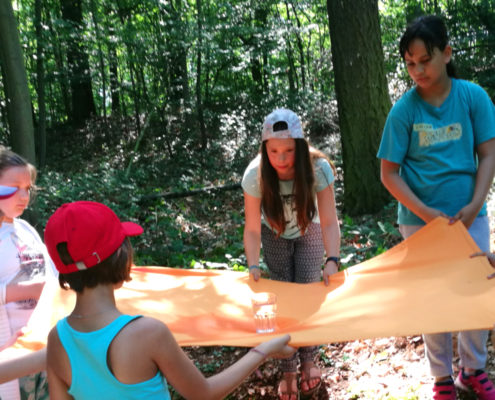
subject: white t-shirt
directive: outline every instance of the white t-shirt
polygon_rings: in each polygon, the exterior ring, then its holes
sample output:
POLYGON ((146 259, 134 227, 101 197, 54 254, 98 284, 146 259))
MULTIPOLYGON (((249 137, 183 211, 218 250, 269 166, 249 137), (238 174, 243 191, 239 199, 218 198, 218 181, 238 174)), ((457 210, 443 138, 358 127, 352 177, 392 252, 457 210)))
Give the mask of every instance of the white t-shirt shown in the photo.
MULTIPOLYGON (((280 236, 286 239, 293 239, 301 236, 300 230, 297 224, 297 214, 295 209, 293 191, 293 180, 279 180, 279 186, 284 208, 284 213, 286 221, 286 229, 280 236)), ((261 155, 258 155, 249 165, 246 169, 242 181, 242 187, 245 192, 254 197, 261 198, 261 191, 259 179, 259 168, 261 155)), ((315 176, 315 193, 320 192, 333 183, 335 178, 331 167, 328 161, 324 158, 316 158, 313 165, 315 176)), ((318 212, 316 212, 313 222, 320 223, 318 212)), ((267 226, 271 228, 266 219, 262 215, 262 222, 267 226)))
POLYGON ((11 335, 26 325, 26 324, 37 303, 34 299, 5 304, 5 289, 8 284, 19 282, 32 281, 43 281, 57 276, 55 268, 40 237, 34 228, 28 223, 21 219, 14 219, 12 223, 3 223, 0 227, 0 291, 2 298, 0 298, 0 306, 6 309, 10 327, 11 335))

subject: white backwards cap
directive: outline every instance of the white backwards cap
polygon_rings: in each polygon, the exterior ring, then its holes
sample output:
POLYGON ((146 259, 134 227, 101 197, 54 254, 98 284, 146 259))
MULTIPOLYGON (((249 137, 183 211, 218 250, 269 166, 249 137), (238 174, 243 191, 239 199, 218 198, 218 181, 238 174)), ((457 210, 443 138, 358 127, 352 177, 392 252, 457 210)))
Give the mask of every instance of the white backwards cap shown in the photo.
POLYGON ((300 119, 294 112, 288 109, 277 109, 268 115, 264 121, 262 135, 262 142, 271 139, 281 139, 294 138, 292 139, 304 138, 300 119), (288 125, 286 130, 281 130, 273 131, 273 126, 279 122, 284 122, 288 125))

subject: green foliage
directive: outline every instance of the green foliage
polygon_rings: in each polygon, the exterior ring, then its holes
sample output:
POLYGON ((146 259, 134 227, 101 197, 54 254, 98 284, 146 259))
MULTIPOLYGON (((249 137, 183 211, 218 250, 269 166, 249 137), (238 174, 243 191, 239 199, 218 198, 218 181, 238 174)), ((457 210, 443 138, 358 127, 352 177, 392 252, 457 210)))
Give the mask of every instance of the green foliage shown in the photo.
MULTIPOLYGON (((138 155, 129 175, 125 176, 123 166, 127 164, 126 156, 126 142, 119 141, 110 146, 98 146, 99 138, 81 134, 80 143, 72 143, 76 150, 72 154, 68 154, 62 131, 61 139, 51 145, 49 166, 40 172, 37 184, 39 189, 35 203, 41 231, 51 213, 63 203, 79 200, 101 201, 112 208, 122 220, 130 220, 140 223, 144 229, 144 234, 132 239, 136 251, 135 260, 137 265, 161 265, 186 267, 208 267, 208 262, 215 268, 220 267, 244 270, 242 236, 243 217, 242 212, 242 194, 240 190, 228 192, 228 196, 221 194, 202 195, 168 200, 141 201, 146 194, 164 192, 180 192, 213 185, 220 185, 230 183, 219 177, 229 175, 221 158, 214 153, 202 163, 192 159, 188 153, 176 157, 177 165, 166 162, 149 163, 143 153, 138 155), (86 154, 95 154, 87 159, 86 154)), ((91 126, 91 131, 98 131, 103 128, 96 120, 91 126)), ((148 155, 158 159, 158 155, 148 149, 148 155)))
MULTIPOLYGON (((406 24, 418 16, 426 14, 438 14, 445 18, 450 38, 450 44, 453 48, 453 61, 461 78, 471 80, 478 83, 486 89, 493 99, 495 95, 495 2, 486 0, 434 1, 380 0, 380 6, 382 21, 382 40, 387 68, 389 75, 389 80, 393 87, 397 84, 397 79, 409 80, 398 53, 398 41, 405 28, 406 24)), ((392 97, 397 98, 407 87, 407 85, 395 89, 399 93, 392 93, 392 97)))
POLYGON ((334 364, 334 360, 327 355, 325 350, 323 347, 319 347, 319 358, 325 367, 329 367, 333 365, 334 364))
POLYGON ((376 256, 384 252, 396 244, 401 240, 401 236, 394 222, 396 213, 396 204, 395 202, 388 205, 383 211, 376 215, 370 215, 354 218, 344 215, 342 219, 341 230, 342 242, 341 251, 342 263, 344 268, 354 265, 376 256))

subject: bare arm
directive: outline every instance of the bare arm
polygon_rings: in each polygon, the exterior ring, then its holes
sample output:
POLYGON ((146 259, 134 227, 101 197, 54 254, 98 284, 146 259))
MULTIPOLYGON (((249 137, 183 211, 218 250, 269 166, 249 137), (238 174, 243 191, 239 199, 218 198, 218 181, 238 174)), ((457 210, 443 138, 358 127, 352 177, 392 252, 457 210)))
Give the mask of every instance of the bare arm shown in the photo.
POLYGON ((448 216, 439 210, 429 207, 418 198, 399 174, 400 165, 383 159, 381 161, 381 180, 384 185, 391 194, 396 199, 424 221, 427 223, 439 216, 448 217, 448 216))
MULTIPOLYGON (((261 198, 254 197, 244 192, 245 225, 243 239, 244 237, 244 244, 247 261, 248 266, 259 265, 260 250, 261 244, 261 198)), ((254 268, 250 272, 256 282, 260 276, 260 272, 259 268, 254 268)))
MULTIPOLYGON (((328 187, 317 193, 318 209, 320 220, 320 224, 322 232, 323 242, 327 257, 332 256, 339 257, 340 253, 340 229, 337 215, 333 185, 329 185, 328 187)), ((323 279, 326 286, 329 282, 329 276, 337 272, 338 272, 338 265, 334 261, 330 261, 325 264, 323 272, 323 279)))
POLYGON ((478 168, 476 175, 476 181, 473 196, 470 203, 461 209, 454 217, 454 219, 462 221, 467 228, 469 228, 481 209, 485 201, 494 178, 495 166, 495 139, 492 139, 480 144, 477 148, 478 160, 479 161, 478 168))
POLYGON ((0 384, 28 375, 42 371, 46 369, 46 348, 6 361, 0 362, 0 384))
MULTIPOLYGON (((205 400, 214 399, 221 399, 236 388, 252 371, 266 359, 262 354, 250 351, 238 361, 223 371, 206 379, 178 345, 167 327, 163 326, 156 338, 155 361, 167 380, 184 398, 205 400)), ((279 354, 286 357, 290 356, 296 350, 287 345, 290 338, 288 334, 261 344, 256 349, 269 356, 279 354)))
MULTIPOLYGON (((210 386, 213 390, 211 399, 223 398, 241 384, 244 379, 249 375, 261 364, 265 361, 266 357, 256 352, 250 351, 235 363, 223 371, 207 379, 210 386)), ((281 358, 286 358, 292 355, 296 349, 287 345, 290 339, 290 335, 284 335, 258 345, 256 349, 270 357, 281 358)))
POLYGON ((20 301, 30 299, 39 299, 40 296, 45 283, 44 281, 27 281, 25 282, 19 282, 8 284, 5 288, 5 303, 20 301))
POLYGON ((68 393, 69 385, 68 383, 71 378, 71 369, 69 360, 57 334, 56 327, 54 327, 49 334, 47 344, 47 372, 50 400, 69 400, 73 398, 68 393))

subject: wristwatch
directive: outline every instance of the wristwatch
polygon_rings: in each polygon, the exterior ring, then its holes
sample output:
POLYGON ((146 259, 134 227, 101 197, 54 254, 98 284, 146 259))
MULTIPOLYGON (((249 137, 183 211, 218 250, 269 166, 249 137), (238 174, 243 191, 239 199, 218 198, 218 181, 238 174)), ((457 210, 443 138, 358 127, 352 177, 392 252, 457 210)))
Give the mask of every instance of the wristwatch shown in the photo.
POLYGON ((334 261, 338 268, 339 266, 340 268, 340 258, 335 256, 329 256, 331 257, 327 257, 325 261, 325 266, 328 261, 334 261))

